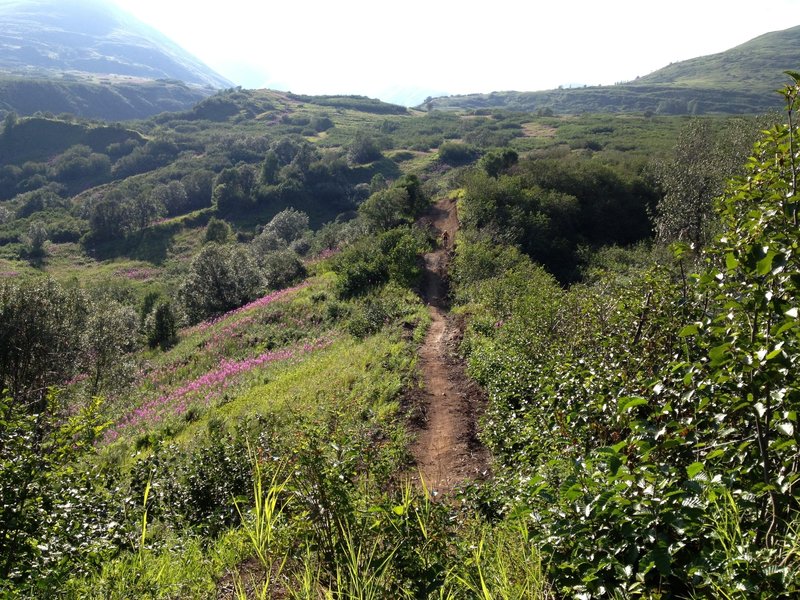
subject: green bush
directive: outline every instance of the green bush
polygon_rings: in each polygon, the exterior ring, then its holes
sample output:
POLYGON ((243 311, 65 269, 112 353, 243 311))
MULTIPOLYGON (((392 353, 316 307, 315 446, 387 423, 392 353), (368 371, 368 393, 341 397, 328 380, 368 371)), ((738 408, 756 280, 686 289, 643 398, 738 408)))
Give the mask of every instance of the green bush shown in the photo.
MULTIPOLYGON (((792 151, 798 128, 785 126, 768 132, 747 165, 745 176, 732 182, 715 206, 725 229, 707 248, 699 274, 685 276, 693 253, 687 244, 676 246, 675 263, 637 270, 626 264, 623 272, 594 273, 592 282, 562 290, 519 264, 476 284, 484 269, 469 272, 469 253, 504 264, 501 253, 460 244, 462 279, 472 284, 461 291, 473 314, 466 336, 470 372, 488 388, 490 400, 483 422, 483 438, 495 457, 495 478, 482 503, 488 514, 528 514, 536 525, 530 537, 544 552, 548 576, 560 595, 598 597, 613 593, 627 596, 712 597, 792 597, 800 587, 800 564, 797 557, 797 510, 796 416, 799 393, 793 372, 800 353, 800 329, 795 305, 800 269, 794 249, 797 156, 792 151)), ((797 87, 785 91, 791 115, 797 108, 797 87)))
POLYGON ((206 245, 192 261, 188 273, 179 290, 178 296, 185 312, 191 322, 197 322, 212 316, 216 316, 254 300, 263 289, 263 278, 255 262, 247 249, 232 245, 223 246, 216 243, 211 243, 206 245))
POLYGON ((439 146, 438 151, 439 160, 449 165, 456 166, 467 164, 478 158, 480 152, 473 146, 468 144, 457 142, 445 142, 439 146))
POLYGON ((415 284, 421 273, 419 262, 422 253, 430 248, 430 242, 421 231, 409 228, 400 227, 387 231, 376 237, 363 238, 347 248, 334 258, 333 267, 337 274, 336 292, 340 297, 347 298, 362 295, 391 281, 407 287, 415 284))

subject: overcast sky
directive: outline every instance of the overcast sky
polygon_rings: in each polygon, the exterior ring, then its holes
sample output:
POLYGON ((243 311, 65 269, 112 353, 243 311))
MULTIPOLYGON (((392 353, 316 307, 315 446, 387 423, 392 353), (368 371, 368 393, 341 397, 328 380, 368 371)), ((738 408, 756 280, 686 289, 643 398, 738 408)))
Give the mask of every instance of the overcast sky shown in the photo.
POLYGON ((192 0, 112 0, 132 14, 163 32, 225 77, 247 88, 267 87, 309 94, 339 93, 358 94, 414 105, 426 96, 509 90, 542 90, 570 84, 606 85, 635 78, 677 61, 725 50, 767 32, 800 25, 800 0, 676 0, 655 2, 648 0, 536 0, 475 2, 443 0, 230 0, 211 2, 192 0))

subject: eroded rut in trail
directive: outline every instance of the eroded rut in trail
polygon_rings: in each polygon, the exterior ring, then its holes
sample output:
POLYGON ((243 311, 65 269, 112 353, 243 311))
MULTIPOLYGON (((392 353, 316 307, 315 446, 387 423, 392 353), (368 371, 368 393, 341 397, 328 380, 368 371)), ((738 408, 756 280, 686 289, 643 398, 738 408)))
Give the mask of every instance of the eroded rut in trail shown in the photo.
POLYGON ((447 311, 447 272, 450 252, 458 225, 455 200, 446 199, 437 203, 422 223, 433 228, 440 237, 439 248, 425 256, 425 271, 422 291, 431 315, 432 322, 420 351, 420 366, 424 385, 422 401, 424 420, 412 449, 420 474, 428 488, 445 495, 466 480, 484 478, 488 467, 488 454, 476 437, 477 415, 484 403, 483 393, 477 385, 466 377, 463 364, 454 353, 462 330, 447 311))

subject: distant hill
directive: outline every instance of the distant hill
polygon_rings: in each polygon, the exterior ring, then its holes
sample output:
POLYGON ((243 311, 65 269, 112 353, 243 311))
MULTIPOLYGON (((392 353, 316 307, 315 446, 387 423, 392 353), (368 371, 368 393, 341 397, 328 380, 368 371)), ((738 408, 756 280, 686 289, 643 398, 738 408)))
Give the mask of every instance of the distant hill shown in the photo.
POLYGON ((146 117, 160 112, 186 109, 221 88, 233 87, 232 83, 215 72, 160 33, 110 3, 99 0, 11 0, 0 3, 0 108, 22 114, 37 112, 69 112, 82 116, 117 120, 146 117))
POLYGON ((531 92, 510 91, 434 98, 422 108, 447 110, 468 109, 503 109, 517 111, 538 111, 562 114, 589 112, 651 112, 655 114, 757 114, 780 108, 781 100, 771 92, 787 82, 783 71, 800 69, 800 25, 789 29, 765 34, 724 52, 675 63, 631 82, 612 86, 599 86, 531 92))
POLYGON ((764 34, 745 43, 723 52, 674 63, 637 80, 635 85, 658 85, 665 84, 698 88, 736 89, 745 87, 758 93, 768 92, 783 86, 788 81, 783 71, 800 69, 800 25, 788 29, 764 34))

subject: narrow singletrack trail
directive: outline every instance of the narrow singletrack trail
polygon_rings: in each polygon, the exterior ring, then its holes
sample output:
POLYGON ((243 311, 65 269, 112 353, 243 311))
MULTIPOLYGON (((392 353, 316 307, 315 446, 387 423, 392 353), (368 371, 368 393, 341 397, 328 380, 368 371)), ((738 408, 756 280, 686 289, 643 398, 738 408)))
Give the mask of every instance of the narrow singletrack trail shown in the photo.
POLYGON ((477 440, 477 415, 484 403, 483 392, 464 374, 464 366, 454 352, 462 331, 447 312, 448 302, 447 273, 450 253, 458 225, 455 200, 447 198, 438 202, 420 222, 433 228, 439 237, 440 243, 434 251, 425 255, 425 269, 422 292, 429 309, 432 321, 419 353, 424 387, 423 396, 424 421, 412 449, 420 475, 429 489, 439 494, 446 494, 468 480, 483 478, 488 470, 488 453, 477 440))

